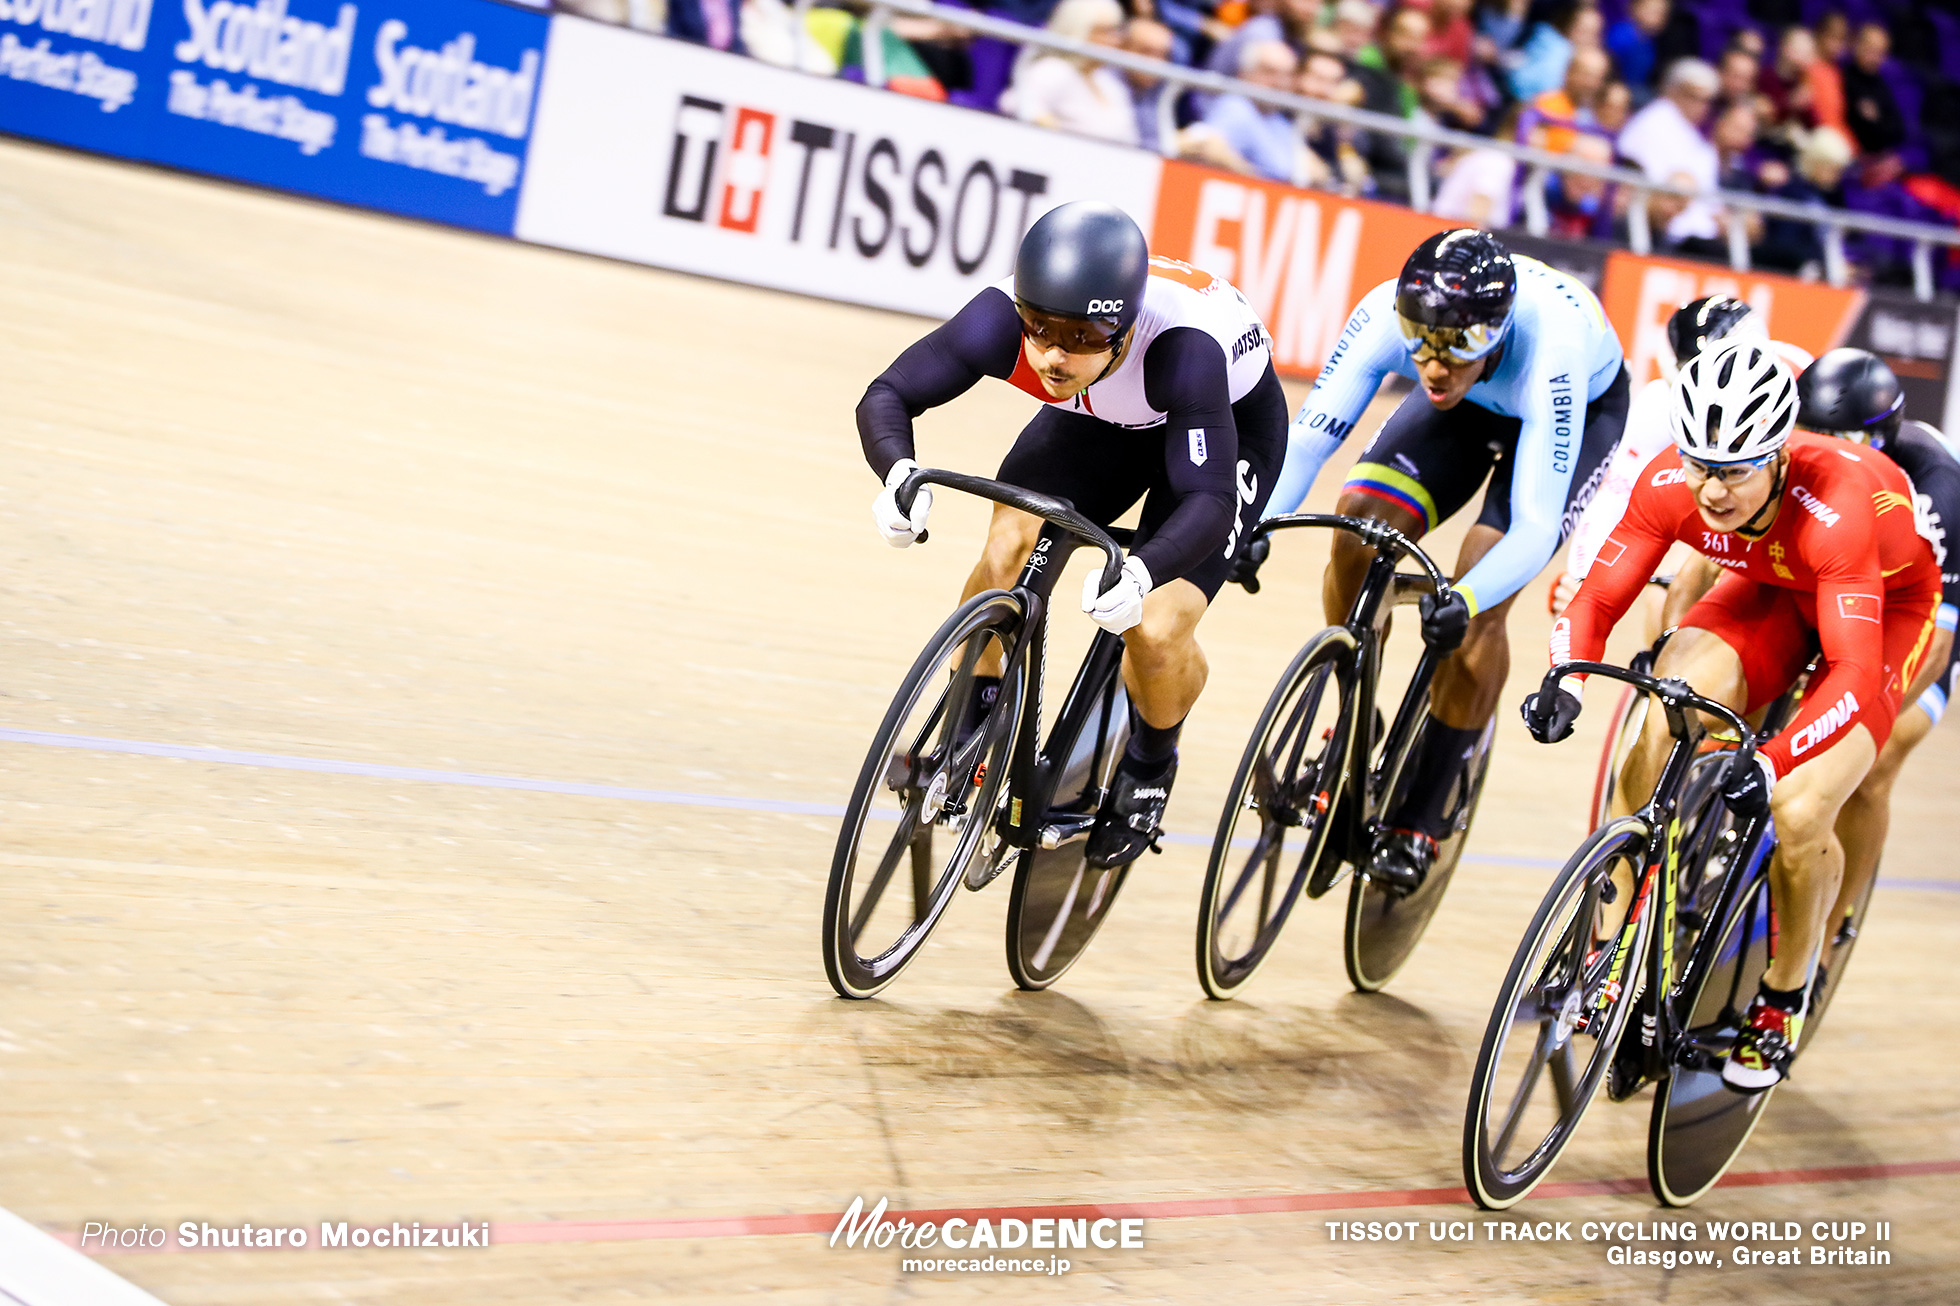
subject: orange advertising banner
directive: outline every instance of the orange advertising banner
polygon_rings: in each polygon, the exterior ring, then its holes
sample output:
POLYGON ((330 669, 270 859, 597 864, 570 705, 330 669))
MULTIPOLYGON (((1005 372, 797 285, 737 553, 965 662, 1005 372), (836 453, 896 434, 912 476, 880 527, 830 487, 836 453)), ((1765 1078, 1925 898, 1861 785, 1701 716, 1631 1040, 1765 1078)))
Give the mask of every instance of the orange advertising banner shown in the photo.
POLYGON ((1765 318, 1769 335, 1818 355, 1844 341, 1857 321, 1866 297, 1862 291, 1771 274, 1742 273, 1710 264, 1640 256, 1619 250, 1609 254, 1599 298, 1618 333, 1636 388, 1659 374, 1657 360, 1668 357, 1665 329, 1669 316, 1684 302, 1706 295, 1725 294, 1744 300, 1765 318))
POLYGON ((1389 205, 1307 191, 1179 161, 1165 161, 1151 237, 1152 252, 1184 260, 1232 283, 1246 296, 1275 339, 1275 366, 1285 375, 1312 375, 1330 352, 1354 304, 1374 285, 1397 274, 1411 249, 1428 234, 1460 224, 1389 205))
MULTIPOLYGON (((1246 296, 1275 339, 1275 364, 1282 375, 1313 375, 1330 352, 1354 304, 1373 286, 1397 275, 1410 250, 1428 234, 1460 224, 1388 204, 1344 199, 1178 161, 1165 161, 1151 238, 1152 252, 1184 260, 1232 283, 1246 296)), ((1864 293, 1774 274, 1740 273, 1719 266, 1612 251, 1607 257, 1599 298, 1618 334, 1636 386, 1658 374, 1658 359, 1666 357, 1665 326, 1668 316, 1685 301, 1707 294, 1734 294, 1765 315, 1771 336, 1819 353, 1845 340, 1863 309, 1864 293)))

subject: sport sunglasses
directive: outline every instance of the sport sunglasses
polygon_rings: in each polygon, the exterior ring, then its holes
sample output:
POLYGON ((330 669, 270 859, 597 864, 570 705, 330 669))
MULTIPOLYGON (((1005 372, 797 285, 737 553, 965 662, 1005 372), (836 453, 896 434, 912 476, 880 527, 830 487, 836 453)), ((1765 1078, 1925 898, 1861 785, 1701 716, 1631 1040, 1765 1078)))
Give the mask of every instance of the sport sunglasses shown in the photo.
POLYGON ((1484 324, 1462 327, 1431 326, 1419 323, 1398 312, 1398 324, 1406 349, 1418 363, 1439 359, 1447 364, 1466 364, 1482 358, 1491 352, 1502 339, 1502 327, 1484 324))
POLYGON ((1680 455, 1681 464, 1687 477, 1698 482, 1714 479, 1729 487, 1741 484, 1757 471, 1765 467, 1777 456, 1773 452, 1759 458, 1732 462, 1710 463, 1684 454, 1680 455))
POLYGON ((1070 354, 1092 355, 1112 350, 1125 329, 1115 316, 1078 317, 1049 312, 1017 300, 1016 305, 1025 334, 1045 346, 1058 347, 1070 354))

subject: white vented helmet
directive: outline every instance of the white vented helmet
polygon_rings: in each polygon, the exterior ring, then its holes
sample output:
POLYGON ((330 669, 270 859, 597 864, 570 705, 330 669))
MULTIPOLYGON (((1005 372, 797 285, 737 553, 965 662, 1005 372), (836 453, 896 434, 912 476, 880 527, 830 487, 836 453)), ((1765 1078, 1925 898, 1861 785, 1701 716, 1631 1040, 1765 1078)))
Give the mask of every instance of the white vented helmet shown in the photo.
POLYGON ((1675 378, 1671 422, 1673 440, 1681 453, 1712 464, 1759 459, 1781 448, 1795 426, 1797 407, 1796 380, 1790 368, 1768 341, 1744 338, 1716 341, 1681 368, 1675 378))

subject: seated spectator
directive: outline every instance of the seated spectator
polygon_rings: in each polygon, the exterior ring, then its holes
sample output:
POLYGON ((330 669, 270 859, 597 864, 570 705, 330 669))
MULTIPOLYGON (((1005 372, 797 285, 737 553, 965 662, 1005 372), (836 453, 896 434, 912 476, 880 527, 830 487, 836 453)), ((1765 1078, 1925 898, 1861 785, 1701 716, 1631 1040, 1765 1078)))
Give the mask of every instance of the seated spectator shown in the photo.
MULTIPOLYGON (((1324 185, 1350 195, 1370 195, 1378 189, 1364 148, 1372 134, 1329 120, 1312 119, 1303 143, 1320 159, 1328 174, 1324 185)), ((1313 50, 1306 55, 1296 87, 1303 97, 1358 107, 1364 94, 1340 57, 1326 50, 1313 50)))
MULTIPOLYGON (((1162 152, 1163 146, 1159 101, 1163 96, 1175 94, 1174 90, 1160 78, 1149 74, 1125 70, 1120 74, 1130 90, 1137 128, 1137 143, 1145 149, 1162 152)), ((1141 57, 1169 62, 1174 48, 1174 34, 1166 24, 1147 18, 1134 16, 1126 26, 1122 48, 1141 57)))
POLYGON ((1372 70, 1391 79, 1397 96, 1394 111, 1404 118, 1413 116, 1421 104, 1416 85, 1420 80, 1423 54, 1431 33, 1428 14, 1405 2, 1392 10, 1383 18, 1377 43, 1364 48, 1352 60, 1358 67, 1372 70))
MULTIPOLYGON (((1026 122, 1122 144, 1137 144, 1136 108, 1127 84, 1114 70, 1099 62, 1071 55, 1036 53, 1022 64, 1002 100, 1003 109, 1026 122)), ((1125 16, 1117 0, 1060 0, 1045 28, 1056 35, 1112 47, 1122 44, 1125 16)))
MULTIPOLYGON (((1327 180, 1325 165, 1301 144, 1295 123, 1289 113, 1258 104, 1241 93, 1219 94, 1207 109, 1203 120, 1181 134, 1180 153, 1200 161, 1271 180, 1296 184, 1318 184, 1327 180)), ((1298 58, 1284 41, 1268 41, 1244 48, 1238 76, 1246 82, 1276 90, 1292 91, 1298 74, 1298 58)))
POLYGON ((781 67, 796 67, 801 71, 821 76, 834 76, 840 71, 837 61, 824 44, 806 29, 800 41, 796 25, 807 20, 784 0, 746 0, 742 7, 740 31, 742 41, 753 58, 781 67))
POLYGON ((1430 58, 1448 58, 1467 68, 1473 61, 1474 28, 1469 16, 1474 0, 1432 0, 1429 9, 1431 33, 1425 52, 1430 58))
POLYGON ((1282 0, 1245 0, 1243 19, 1227 27, 1222 5, 1219 16, 1212 21, 1224 29, 1216 34, 1211 48, 1204 61, 1204 69, 1229 77, 1237 75, 1244 49, 1250 44, 1284 39, 1284 29, 1278 16, 1282 0))
MULTIPOLYGON (((1699 59, 1683 59, 1670 66, 1664 73, 1660 95, 1631 118, 1617 139, 1617 151, 1652 181, 1700 192, 1711 191, 1716 185, 1719 162, 1715 148, 1701 135, 1701 125, 1707 120, 1720 80, 1714 68, 1699 59)), ((1717 209, 1710 200, 1653 192, 1649 197, 1649 216, 1659 243, 1695 254, 1726 250, 1717 209)))
MULTIPOLYGON (((1850 139, 1834 128, 1821 128, 1809 135, 1798 158, 1795 175, 1777 160, 1765 163, 1759 170, 1760 185, 1766 194, 1819 207, 1842 204, 1842 182, 1854 156, 1850 139)), ((1762 235, 1752 254, 1753 262, 1765 268, 1815 276, 1821 269, 1824 251, 1816 224, 1771 215, 1764 220, 1762 235)))
POLYGON ((1568 64, 1563 86, 1547 91, 1534 98, 1520 120, 1518 141, 1557 153, 1567 152, 1580 133, 1592 130, 1598 125, 1594 111, 1611 69, 1611 62, 1604 49, 1577 49, 1568 64))
POLYGON ((1794 25, 1785 29, 1778 41, 1775 59, 1760 70, 1757 90, 1769 100, 1769 127, 1777 135, 1794 143, 1804 131, 1815 124, 1814 93, 1809 76, 1810 67, 1818 60, 1814 38, 1807 28, 1794 25))
POLYGON ((1602 46, 1603 23, 1598 9, 1586 1, 1563 4, 1550 22, 1540 23, 1531 29, 1522 46, 1506 56, 1510 88, 1518 99, 1528 101, 1540 94, 1562 85, 1574 49, 1602 46))
POLYGON ((1852 57, 1842 72, 1846 106, 1846 125, 1862 153, 1875 154, 1898 149, 1906 139, 1906 125, 1894 94, 1880 73, 1892 48, 1888 31, 1882 24, 1874 22, 1860 25, 1853 40, 1852 57))
MULTIPOLYGON (((1499 229, 1510 226, 1513 220, 1513 200, 1517 176, 1517 163, 1509 153, 1490 147, 1459 151, 1441 166, 1442 178, 1432 205, 1433 214, 1487 229, 1499 229)), ((1506 136, 1515 131, 1519 108, 1515 103, 1498 122, 1498 135, 1506 136)))
POLYGON ((1812 28, 1820 61, 1838 68, 1845 62, 1850 53, 1851 37, 1850 25, 1844 11, 1834 9, 1824 13, 1812 28))
MULTIPOLYGON (((1600 178, 1574 172, 1557 174, 1547 183, 1546 200, 1549 235, 1571 239, 1611 239, 1614 234, 1616 220, 1625 204, 1618 187, 1600 178)), ((1613 162, 1613 146, 1603 135, 1584 133, 1575 137, 1567 153, 1595 164, 1609 167, 1613 162)))
POLYGON ((1417 89, 1419 100, 1418 119, 1446 128, 1465 131, 1480 131, 1485 118, 1483 106, 1464 94, 1465 67, 1453 59, 1437 56, 1425 60, 1420 71, 1417 89))
POLYGON ((739 0, 667 0, 666 35, 734 53, 745 53, 739 30, 739 0))
POLYGON ((1627 16, 1611 26, 1605 35, 1604 44, 1620 74, 1632 86, 1649 88, 1653 86, 1656 72, 1657 40, 1668 24, 1672 7, 1671 0, 1634 0, 1628 7, 1627 16))
POLYGON ((1375 34, 1382 24, 1382 10, 1370 0, 1340 0, 1334 7, 1331 23, 1323 30, 1316 48, 1326 50, 1342 58, 1348 69, 1348 75, 1362 91, 1362 107, 1374 112, 1400 116, 1404 113, 1403 89, 1392 75, 1384 70, 1374 43, 1375 34), (1362 55, 1372 51, 1372 59, 1364 60, 1362 55))
POLYGON ((1594 117, 1600 131, 1610 138, 1616 138, 1626 125, 1633 111, 1633 97, 1630 87, 1623 81, 1615 79, 1608 81, 1602 90, 1594 110, 1594 117))
POLYGON ((1742 46, 1731 44, 1722 54, 1718 63, 1718 104, 1723 107, 1742 101, 1755 101, 1759 95, 1757 88, 1761 72, 1760 58, 1742 46))
POLYGON ((1723 106, 1714 114, 1708 137, 1718 154, 1718 184, 1727 189, 1754 190, 1756 185, 1751 153, 1756 147, 1760 124, 1755 101, 1741 100, 1723 106))

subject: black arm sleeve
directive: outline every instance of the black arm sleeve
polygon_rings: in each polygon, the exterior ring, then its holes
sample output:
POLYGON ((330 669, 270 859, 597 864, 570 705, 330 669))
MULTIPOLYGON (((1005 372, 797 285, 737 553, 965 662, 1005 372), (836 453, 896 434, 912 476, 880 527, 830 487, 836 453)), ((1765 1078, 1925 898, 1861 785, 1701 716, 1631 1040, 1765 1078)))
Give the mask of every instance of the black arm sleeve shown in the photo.
POLYGON ((1168 482, 1177 502, 1161 527, 1135 550, 1156 586, 1182 576, 1224 547, 1234 522, 1237 504, 1235 475, 1238 459, 1238 439, 1230 400, 1228 368, 1224 350, 1209 334, 1191 327, 1176 327, 1154 339, 1143 361, 1146 400, 1168 414, 1163 439, 1168 482))
POLYGON ((1019 317, 1010 298, 996 287, 987 287, 950 319, 907 349, 869 385, 855 412, 865 458, 882 480, 896 461, 914 456, 913 419, 926 410, 946 403, 968 390, 985 375, 1004 379, 1012 374, 1019 352, 1022 332, 1019 317))
POLYGON ((1906 421, 1884 450, 1908 473, 1916 492, 1930 500, 1932 521, 1942 538, 1943 602, 1960 607, 1960 467, 1933 429, 1918 421, 1906 421))

